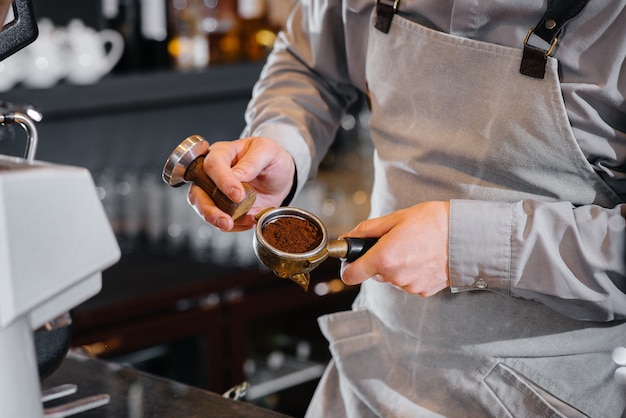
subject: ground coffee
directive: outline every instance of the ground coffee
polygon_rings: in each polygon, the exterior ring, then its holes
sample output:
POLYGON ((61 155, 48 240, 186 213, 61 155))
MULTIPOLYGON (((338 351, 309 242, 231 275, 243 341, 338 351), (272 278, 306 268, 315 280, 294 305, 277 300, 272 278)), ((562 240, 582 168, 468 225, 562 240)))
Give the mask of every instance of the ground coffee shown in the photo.
POLYGON ((277 249, 289 253, 303 253, 315 249, 322 242, 322 232, 313 224, 309 221, 300 217, 290 216, 281 216, 263 226, 262 233, 265 240, 268 244, 277 249))

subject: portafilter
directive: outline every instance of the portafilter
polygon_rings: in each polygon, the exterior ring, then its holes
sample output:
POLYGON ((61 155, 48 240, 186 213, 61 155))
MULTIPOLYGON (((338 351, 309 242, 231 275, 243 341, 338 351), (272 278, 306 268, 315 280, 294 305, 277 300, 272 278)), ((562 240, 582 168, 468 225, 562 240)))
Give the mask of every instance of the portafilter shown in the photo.
MULTIPOLYGON (((377 238, 361 238, 329 239, 327 230, 321 220, 306 210, 290 207, 268 208, 256 215, 257 222, 253 242, 254 251, 260 262, 270 269, 280 278, 287 278, 295 282, 307 292, 310 281, 310 272, 329 257, 336 258, 351 262, 357 259, 377 242, 377 238), (286 219, 296 219, 305 223, 316 238, 313 246, 304 250, 292 251, 268 240, 264 233, 265 227, 286 219)), ((167 160, 162 173, 162 179, 169 185, 176 188, 190 181, 201 187, 212 199, 218 208, 230 215, 236 220, 247 213, 255 202, 256 192, 250 185, 244 182, 245 196, 242 202, 236 203, 229 199, 206 174, 203 169, 204 158, 209 152, 209 143, 198 135, 192 135, 178 145, 167 160)), ((303 237, 279 226, 278 233, 288 242, 303 237)))
POLYGON ((359 238, 329 239, 327 230, 321 219, 306 210, 290 207, 267 208, 256 216, 257 221, 253 241, 253 245, 256 256, 263 264, 274 272, 278 277, 290 279, 300 285, 307 292, 310 281, 310 272, 318 266, 329 257, 336 258, 351 262, 357 259, 373 246, 379 240, 375 238, 359 238), (282 225, 274 225, 277 232, 281 235, 280 240, 268 233, 269 227, 285 220, 292 220, 300 223, 305 227, 298 230, 288 230, 282 225), (301 238, 303 234, 310 235, 310 245, 297 252, 290 251, 291 241, 301 238))

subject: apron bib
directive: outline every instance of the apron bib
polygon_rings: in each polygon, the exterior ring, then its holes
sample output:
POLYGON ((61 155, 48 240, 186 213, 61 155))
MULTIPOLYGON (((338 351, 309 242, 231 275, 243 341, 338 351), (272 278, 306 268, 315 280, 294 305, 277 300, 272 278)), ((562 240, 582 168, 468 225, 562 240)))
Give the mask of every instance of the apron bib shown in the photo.
MULTIPOLYGON (((311 404, 308 416, 471 417, 597 416, 597 399, 607 399, 601 410, 617 417, 625 407, 624 394, 617 387, 598 394, 596 382, 584 383, 585 369, 603 372, 611 380, 614 368, 606 353, 623 342, 626 325, 584 323, 567 318, 536 302, 485 292, 442 293, 430 298, 421 298, 368 279, 363 283, 353 311, 320 317, 321 330, 329 340, 333 359, 311 404)), ((529 198, 551 201, 570 201, 577 205, 594 203, 607 207, 617 205, 619 198, 594 171, 578 145, 572 131, 561 95, 556 59, 549 57, 543 81, 519 74, 521 50, 438 33, 395 14, 388 34, 374 29, 375 11, 370 28, 366 66, 375 170, 371 216, 375 217, 428 200, 470 199, 511 202, 529 198)))
POLYGON ((521 50, 452 36, 422 27, 397 15, 388 34, 371 29, 366 70, 372 114, 370 121, 372 139, 376 149, 372 216, 379 216, 423 201, 459 199, 492 200, 510 202, 529 198, 572 202, 576 205, 595 203, 607 207, 620 203, 619 198, 599 177, 580 149, 573 134, 561 95, 556 59, 549 57, 544 81, 519 74, 521 50))

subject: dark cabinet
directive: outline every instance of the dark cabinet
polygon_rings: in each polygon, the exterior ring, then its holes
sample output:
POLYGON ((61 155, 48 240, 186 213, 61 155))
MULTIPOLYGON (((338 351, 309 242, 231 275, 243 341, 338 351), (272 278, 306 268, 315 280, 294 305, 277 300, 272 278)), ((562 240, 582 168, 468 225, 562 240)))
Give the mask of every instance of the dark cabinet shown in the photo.
POLYGON ((216 269, 209 264, 194 261, 181 257, 162 257, 135 254, 124 257, 121 262, 104 273, 102 293, 73 310, 74 326, 73 344, 98 357, 132 365, 137 368, 220 393, 244 381, 250 381, 250 401, 291 415, 301 415, 329 358, 326 342, 317 327, 316 319, 319 315, 349 308, 358 289, 338 285, 339 264, 335 261, 326 262, 313 273, 313 284, 334 290, 328 292, 304 291, 293 282, 278 278, 268 271, 260 268, 232 268, 216 269), (309 347, 304 356, 290 351, 290 347, 278 339, 287 337, 309 347), (124 290, 125 283, 142 282, 135 294, 124 290), (297 387, 294 393, 281 397, 279 392, 297 387), (269 364, 277 355, 282 356, 279 364, 269 364))

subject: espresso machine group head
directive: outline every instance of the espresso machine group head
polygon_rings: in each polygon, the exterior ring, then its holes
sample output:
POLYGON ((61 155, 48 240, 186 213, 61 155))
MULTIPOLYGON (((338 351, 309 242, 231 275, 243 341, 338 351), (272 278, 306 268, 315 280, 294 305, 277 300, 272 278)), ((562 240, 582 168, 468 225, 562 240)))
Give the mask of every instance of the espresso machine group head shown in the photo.
MULTIPOLYGON (((0 415, 4 417, 44 417, 38 362, 35 346, 35 331, 46 325, 59 323, 58 318, 67 318, 71 309, 99 292, 101 287, 101 272, 119 260, 121 254, 117 241, 99 198, 91 174, 84 168, 57 165, 34 161, 38 138, 35 124, 42 116, 30 106, 17 106, 1 102, 0 107, 0 130, 6 125, 21 125, 27 132, 27 146, 24 158, 0 154, 0 415)), ((0 3, 0 61, 35 41, 38 32, 31 0, 13 0, 0 3)))
POLYGON ((64 315, 71 309, 99 292, 101 288, 101 272, 119 260, 121 253, 111 226, 97 194, 91 174, 83 168, 50 164, 33 160, 37 137, 33 122, 26 113, 3 108, 0 117, 0 124, 20 123, 29 135, 26 158, 0 155, 0 371, 0 403, 3 416, 44 417, 40 387, 40 379, 34 344, 34 331, 64 315))

